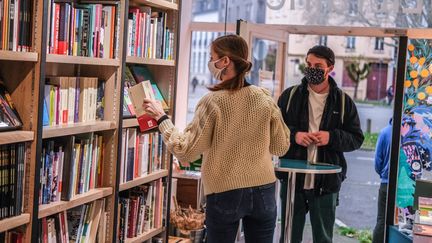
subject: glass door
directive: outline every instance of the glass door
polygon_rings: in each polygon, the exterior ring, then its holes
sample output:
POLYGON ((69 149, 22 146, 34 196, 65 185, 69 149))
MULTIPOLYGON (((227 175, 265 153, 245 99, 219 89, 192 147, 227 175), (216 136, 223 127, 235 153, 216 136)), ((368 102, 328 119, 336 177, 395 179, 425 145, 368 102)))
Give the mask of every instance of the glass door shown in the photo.
POLYGON ((249 48, 249 61, 251 61, 253 65, 249 77, 249 82, 255 85, 263 87, 269 90, 275 99, 277 99, 283 90, 285 82, 285 65, 288 36, 288 32, 277 28, 276 26, 263 25, 259 24, 253 24, 243 21, 238 21, 238 33, 247 41, 249 48))

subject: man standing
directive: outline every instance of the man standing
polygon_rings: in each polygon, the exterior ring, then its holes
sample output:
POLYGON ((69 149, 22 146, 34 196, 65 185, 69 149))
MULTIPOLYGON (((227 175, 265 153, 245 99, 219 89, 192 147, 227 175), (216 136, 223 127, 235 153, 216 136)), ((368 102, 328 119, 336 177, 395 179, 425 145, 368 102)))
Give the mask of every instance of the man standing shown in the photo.
POLYGON ((389 167, 392 130, 392 119, 389 123, 380 133, 377 142, 375 154, 375 170, 379 175, 381 179, 381 182, 378 195, 378 201, 377 220, 376 225, 373 232, 373 243, 383 243, 384 241, 385 216, 387 195, 388 175, 389 167))
MULTIPOLYGON (((342 166, 342 172, 337 174, 319 175, 313 175, 297 174, 296 183, 292 235, 291 241, 295 243, 301 242, 306 216, 309 211, 314 243, 321 242, 332 242, 335 213, 338 200, 338 194, 342 181, 346 178, 347 165, 343 153, 359 149, 364 139, 356 107, 351 98, 338 88, 333 78, 329 75, 334 68, 335 58, 333 51, 325 46, 315 46, 308 51, 306 59, 307 66, 304 71, 305 76, 302 80, 300 85, 291 87, 284 91, 279 98, 278 105, 282 111, 284 120, 291 132, 291 146, 288 152, 282 158, 306 160, 314 162, 322 162, 342 166)), ((281 180, 282 214, 284 220, 286 200, 287 175, 283 173, 276 173, 281 180)), ((281 235, 281 243, 285 236, 281 235)))
POLYGON ((193 93, 195 93, 196 87, 198 84, 198 79, 195 77, 193 77, 192 82, 193 89, 193 93))
POLYGON ((392 85, 391 84, 387 90, 388 105, 392 105, 391 104, 393 100, 394 94, 394 86, 392 85))

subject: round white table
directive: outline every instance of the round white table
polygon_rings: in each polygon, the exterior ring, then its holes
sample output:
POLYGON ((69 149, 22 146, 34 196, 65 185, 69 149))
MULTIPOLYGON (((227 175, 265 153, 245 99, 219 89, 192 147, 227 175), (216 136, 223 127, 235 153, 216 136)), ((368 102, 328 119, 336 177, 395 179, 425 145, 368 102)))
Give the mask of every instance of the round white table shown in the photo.
POLYGON ((275 171, 284 172, 288 173, 287 192, 285 221, 284 232, 284 243, 291 243, 292 225, 292 220, 294 212, 294 202, 296 182, 296 173, 311 174, 329 174, 340 173, 343 169, 339 166, 330 164, 322 163, 315 163, 302 160, 280 159, 278 163, 275 166, 275 171))

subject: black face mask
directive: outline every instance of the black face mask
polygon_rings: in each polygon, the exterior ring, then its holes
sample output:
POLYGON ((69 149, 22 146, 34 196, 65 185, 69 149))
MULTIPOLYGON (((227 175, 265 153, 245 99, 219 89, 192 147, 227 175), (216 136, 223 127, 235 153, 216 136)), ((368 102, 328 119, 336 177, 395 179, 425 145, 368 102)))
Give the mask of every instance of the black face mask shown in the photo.
POLYGON ((321 84, 324 80, 324 75, 325 71, 322 69, 318 68, 306 67, 305 70, 305 77, 309 84, 316 85, 321 84))

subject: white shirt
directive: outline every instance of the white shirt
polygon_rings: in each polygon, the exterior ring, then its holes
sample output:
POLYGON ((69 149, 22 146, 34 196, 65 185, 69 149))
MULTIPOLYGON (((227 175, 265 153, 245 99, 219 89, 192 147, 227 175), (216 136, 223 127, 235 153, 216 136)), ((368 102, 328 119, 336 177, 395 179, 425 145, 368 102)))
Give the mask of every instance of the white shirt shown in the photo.
MULTIPOLYGON (((319 94, 315 92, 308 86, 309 95, 308 100, 309 122, 309 132, 318 132, 322 118, 323 113, 325 106, 326 100, 328 96, 328 93, 319 94)), ((317 155, 318 151, 315 143, 313 143, 307 147, 307 160, 313 162, 317 162, 317 155)), ((314 179, 315 179, 314 175, 306 174, 305 179, 304 189, 314 189, 314 179)))

